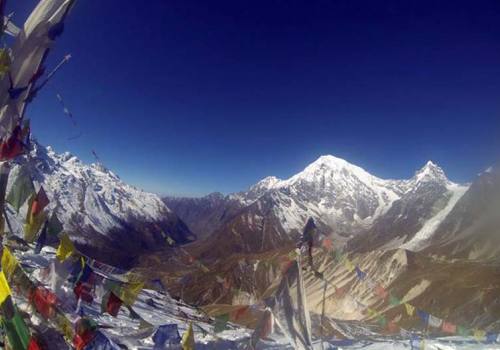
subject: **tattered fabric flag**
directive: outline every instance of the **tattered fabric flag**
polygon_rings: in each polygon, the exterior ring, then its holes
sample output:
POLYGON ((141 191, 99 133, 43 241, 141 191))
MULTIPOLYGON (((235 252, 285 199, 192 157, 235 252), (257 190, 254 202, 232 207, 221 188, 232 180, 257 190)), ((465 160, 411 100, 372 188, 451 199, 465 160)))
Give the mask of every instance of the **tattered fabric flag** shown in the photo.
POLYGON ((51 319, 55 314, 55 307, 57 300, 56 294, 41 286, 37 286, 32 292, 30 296, 30 301, 34 306, 36 311, 40 314, 46 319, 51 319))
POLYGON ((120 308, 121 308, 122 302, 113 292, 109 291, 105 294, 105 295, 102 300, 101 309, 103 313, 106 312, 115 317, 117 316, 120 308))
POLYGON ((43 187, 40 187, 39 191, 34 199, 31 204, 30 213, 32 216, 36 216, 43 211, 44 208, 49 204, 49 200, 43 187))
POLYGON ((468 329, 462 326, 457 326, 457 333, 462 336, 469 336, 471 333, 472 332, 468 329))
POLYGON ((144 282, 132 283, 120 284, 114 281, 106 280, 104 287, 108 290, 112 291, 124 304, 129 306, 133 305, 138 295, 144 286, 144 282))
POLYGON ((234 321, 237 321, 245 316, 250 310, 249 306, 241 306, 243 307, 239 307, 234 313, 234 321))
POLYGON ((492 332, 488 332, 486 335, 486 342, 489 343, 496 343, 498 335, 497 334, 492 332))
POLYGON ((63 229, 63 225, 58 218, 56 212, 54 211, 51 216, 48 222, 47 233, 51 236, 58 236, 60 232, 61 233, 63 229))
POLYGON ((392 306, 397 306, 401 304, 401 300, 391 294, 389 297, 389 304, 392 306))
POLYGON ((11 62, 9 53, 7 48, 3 48, 1 49, 0 50, 0 76, 2 76, 2 77, 9 71, 11 62))
POLYGON ((429 315, 428 322, 429 322, 429 326, 436 328, 440 328, 443 322, 443 320, 439 318, 432 315, 429 315))
POLYGON ((62 262, 63 261, 70 257, 70 256, 76 252, 76 250, 72 242, 67 234, 63 234, 60 239, 60 243, 57 249, 56 254, 57 259, 62 262))
POLYGON ((182 343, 181 345, 183 350, 194 350, 195 348, 194 334, 193 329, 192 322, 190 322, 189 326, 185 333, 183 335, 182 339, 182 343))
POLYGON ((40 189, 36 195, 37 196, 32 196, 29 202, 29 207, 27 215, 25 227, 24 226, 25 240, 28 242, 33 242, 34 239, 41 226, 46 220, 46 215, 43 209, 50 203, 43 187, 40 187, 40 189))
POLYGON ((227 324, 229 320, 229 314, 225 314, 217 316, 216 315, 215 320, 214 329, 215 333, 219 333, 227 329, 227 324))
POLYGON ((424 325, 428 325, 429 321, 429 314, 426 312, 422 310, 417 309, 416 312, 417 314, 420 318, 424 324, 424 325))
POLYGON ((5 275, 3 271, 0 271, 0 311, 2 315, 2 323, 8 338, 10 346, 14 350, 26 350, 30 341, 30 336, 28 328, 17 311, 12 299, 10 288, 5 275))
POLYGON ((380 315, 377 316, 377 322, 378 322, 380 326, 385 327, 387 323, 385 316, 380 314, 380 315))
POLYGON ((255 349, 259 340, 268 338, 273 331, 274 325, 274 320, 273 315, 270 309, 266 308, 255 329, 252 335, 250 340, 251 348, 255 349))
POLYGON ((13 159, 22 154, 24 150, 23 144, 21 139, 22 133, 21 127, 18 124, 14 129, 9 137, 0 144, 0 161, 4 161, 13 159))
POLYGON ((346 258, 344 262, 344 265, 349 272, 350 272, 354 271, 355 267, 351 261, 347 258, 346 258))
POLYGON ((363 280, 366 278, 366 273, 361 270, 357 265, 355 268, 358 279, 363 280))
POLYGON ((76 321, 75 327, 75 334, 73 340, 73 346, 78 350, 82 350, 89 344, 90 344, 96 335, 97 324, 93 320, 85 318, 81 318, 76 321))
POLYGON ((19 263, 15 257, 6 246, 4 246, 3 251, 1 262, 2 271, 3 271, 8 281, 9 280, 10 280, 15 270, 19 267, 19 263))
POLYGON ((100 331, 96 331, 93 339, 89 344, 85 346, 84 350, 121 350, 121 347, 120 347, 110 339, 103 333, 100 331))
POLYGON ((387 298, 388 294, 388 293, 384 287, 380 284, 378 284, 375 288, 375 293, 379 298, 383 299, 387 298))
POLYGON ((405 305, 406 313, 407 311, 408 316, 413 316, 415 311, 415 307, 408 303, 403 304, 405 305))
POLYGON ((162 325, 158 327, 152 338, 154 345, 153 349, 163 349, 170 345, 175 345, 180 344, 181 340, 180 333, 179 335, 177 324, 169 324, 165 325, 162 325))
POLYGON ((32 216, 28 215, 27 221, 24 226, 24 238, 26 242, 32 243, 34 240, 38 232, 46 220, 46 212, 42 212, 36 216, 32 216))
POLYGON ((9 193, 6 199, 7 203, 11 204, 14 209, 18 212, 21 206, 35 193, 35 189, 32 181, 28 171, 25 167, 20 167, 19 173, 13 183, 9 193))
POLYGON ((445 321, 444 321, 442 325, 442 331, 446 333, 455 334, 457 331, 457 326, 449 322, 445 321))
POLYGON ((485 341, 486 339, 486 332, 483 330, 478 329, 474 330, 474 337, 478 342, 485 341))
POLYGON ((387 326, 389 332, 392 333, 397 333, 399 331, 399 327, 397 323, 394 321, 390 321, 387 326))
POLYGON ((81 300, 87 303, 92 303, 94 298, 93 293, 93 288, 92 284, 85 282, 77 282, 73 290, 74 293, 77 298, 77 300, 81 300))

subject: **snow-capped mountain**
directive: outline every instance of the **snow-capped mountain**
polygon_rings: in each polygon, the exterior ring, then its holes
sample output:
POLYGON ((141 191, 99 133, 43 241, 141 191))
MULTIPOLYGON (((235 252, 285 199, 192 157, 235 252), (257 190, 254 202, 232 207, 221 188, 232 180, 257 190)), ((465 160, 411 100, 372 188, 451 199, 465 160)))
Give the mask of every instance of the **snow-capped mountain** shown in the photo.
MULTIPOLYGON (((81 244, 91 247, 99 246, 103 250, 116 250, 120 253, 131 256, 137 255, 141 250, 154 248, 159 244, 165 244, 166 234, 179 243, 184 243, 195 239, 186 226, 164 203, 157 195, 143 191, 127 184, 111 171, 99 164, 85 164, 69 153, 58 154, 49 147, 45 148, 34 141, 28 160, 22 160, 20 164, 14 165, 9 178, 8 191, 16 179, 21 167, 27 169, 33 180, 37 189, 42 185, 50 201, 47 210, 51 215, 54 211, 66 230, 81 244)), ((21 225, 26 217, 27 203, 18 214, 10 210, 12 224, 17 232, 21 233, 21 225)))
POLYGON ((382 179, 347 161, 330 155, 320 157, 299 173, 285 180, 270 176, 250 187, 247 191, 231 194, 225 197, 218 195, 214 206, 214 194, 200 199, 165 198, 166 203, 174 208, 179 208, 178 203, 183 203, 182 208, 178 213, 190 227, 196 227, 195 233, 204 236, 216 235, 206 241, 216 241, 227 249, 259 251, 274 247, 282 243, 296 240, 308 218, 313 216, 321 233, 332 236, 340 243, 362 236, 363 240, 358 248, 366 244, 369 249, 386 245, 394 248, 406 243, 408 249, 417 249, 433 232, 463 194, 468 187, 452 183, 440 167, 430 161, 411 178, 403 180, 382 179), (368 239, 363 233, 370 232, 368 239), (205 229, 210 232, 201 233, 205 229))

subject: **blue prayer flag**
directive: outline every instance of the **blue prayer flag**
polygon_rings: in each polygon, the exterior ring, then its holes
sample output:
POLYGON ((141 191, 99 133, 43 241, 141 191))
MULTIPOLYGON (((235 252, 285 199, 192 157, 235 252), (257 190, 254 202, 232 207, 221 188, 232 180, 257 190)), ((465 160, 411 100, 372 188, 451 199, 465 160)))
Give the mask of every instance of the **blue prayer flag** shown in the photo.
POLYGON ((169 324, 167 325, 163 325, 159 326, 152 338, 154 343, 154 349, 162 349, 166 345, 172 345, 179 344, 181 340, 178 330, 177 324, 169 324))

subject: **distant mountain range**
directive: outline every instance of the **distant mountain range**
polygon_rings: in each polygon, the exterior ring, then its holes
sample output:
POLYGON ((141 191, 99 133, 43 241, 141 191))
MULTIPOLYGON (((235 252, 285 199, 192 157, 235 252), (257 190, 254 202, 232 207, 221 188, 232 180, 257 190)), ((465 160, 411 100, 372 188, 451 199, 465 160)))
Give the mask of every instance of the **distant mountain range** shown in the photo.
POLYGON ((165 203, 201 238, 210 237, 209 241, 216 242, 214 247, 207 248, 207 254, 217 255, 217 245, 234 252, 256 252, 278 247, 280 244, 297 240, 305 223, 310 216, 314 218, 321 234, 330 236, 339 244, 349 242, 361 250, 364 244, 369 250, 384 246, 395 248, 403 245, 409 249, 422 249, 429 238, 467 190, 468 186, 452 183, 441 168, 430 161, 409 180, 385 180, 372 175, 361 168, 333 156, 322 156, 299 173, 286 180, 281 180, 275 177, 267 177, 246 191, 225 196, 215 193, 202 198, 164 198, 165 203))

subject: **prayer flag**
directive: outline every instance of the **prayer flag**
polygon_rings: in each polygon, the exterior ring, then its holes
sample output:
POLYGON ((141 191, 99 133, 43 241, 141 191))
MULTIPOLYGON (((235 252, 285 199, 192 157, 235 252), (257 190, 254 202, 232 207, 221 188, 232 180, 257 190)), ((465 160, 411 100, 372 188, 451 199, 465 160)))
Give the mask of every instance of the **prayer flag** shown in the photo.
POLYGON ((56 254, 57 259, 62 262, 63 261, 70 257, 76 250, 68 235, 67 234, 63 234, 60 239, 60 243, 57 249, 56 254))
POLYGON ((357 265, 355 268, 357 276, 360 280, 364 280, 366 276, 366 273, 361 270, 357 265))
POLYGON ((344 265, 349 272, 352 272, 355 268, 355 267, 352 263, 347 257, 344 262, 344 265))
POLYGON ((381 284, 378 284, 375 288, 375 293, 379 298, 384 299, 388 296, 388 292, 386 290, 381 284))
POLYGON ((469 336, 471 334, 470 330, 462 326, 458 326, 457 329, 457 333, 462 336, 469 336))
POLYGON ((1 265, 3 273, 4 273, 7 280, 11 279, 12 276, 15 270, 19 267, 19 263, 15 257, 6 246, 3 248, 3 252, 1 261, 1 265))
POLYGON ((227 329, 227 324, 229 320, 229 314, 224 314, 215 317, 215 322, 214 329, 215 333, 218 333, 223 331, 227 329))
POLYGON ((35 191, 34 185, 28 172, 25 167, 20 167, 19 172, 13 183, 9 193, 6 199, 7 203, 11 204, 14 209, 18 212, 20 208, 30 197, 34 195, 35 191))
POLYGON ((440 328, 443 322, 443 320, 432 315, 429 315, 428 319, 429 325, 430 326, 436 328, 440 328))
POLYGON ((486 340, 486 332, 484 330, 476 329, 474 332, 474 337, 478 342, 486 340))
POLYGON ((409 316, 410 316, 414 315, 415 309, 415 307, 408 303, 403 304, 405 305, 406 311, 408 315, 409 316))
POLYGON ((195 348, 194 334, 193 332, 192 321, 189 325, 188 329, 186 331, 183 335, 182 340, 182 349, 185 350, 194 350, 195 348))
POLYGON ((444 320, 442 327, 442 331, 446 333, 455 334, 457 331, 457 326, 449 322, 445 321, 444 320))
POLYGON ((426 326, 429 322, 429 314, 426 312, 422 310, 417 310, 416 312, 417 314, 424 323, 426 326))
POLYGON ((389 297, 389 302, 391 306, 397 306, 401 304, 401 300, 400 300, 396 297, 391 294, 389 297))
POLYGON ((154 349, 163 349, 167 346, 180 344, 181 338, 179 334, 177 324, 168 324, 166 325, 162 325, 158 327, 152 338, 154 345, 154 349))

